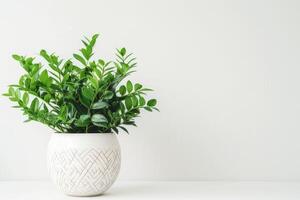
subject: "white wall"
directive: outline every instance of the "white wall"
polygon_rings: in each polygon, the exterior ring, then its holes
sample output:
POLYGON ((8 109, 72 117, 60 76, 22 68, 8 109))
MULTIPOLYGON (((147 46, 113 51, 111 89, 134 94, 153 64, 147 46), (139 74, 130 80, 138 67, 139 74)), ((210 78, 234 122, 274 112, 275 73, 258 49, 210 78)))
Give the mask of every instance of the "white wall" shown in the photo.
MULTIPOLYGON (((161 113, 146 113, 138 121, 139 127, 130 129, 131 135, 122 134, 119 138, 124 152, 120 179, 149 180, 300 180, 300 96, 299 92, 300 80, 300 36, 300 1, 284 0, 227 1, 217 0, 196 1, 180 0, 166 1, 156 0, 99 1, 94 0, 76 1, 72 0, 26 1, 9 0, 0 2, 0 92, 4 92, 8 84, 16 82, 23 71, 11 58, 12 53, 36 55, 42 47, 66 57, 71 55, 73 51, 79 49, 81 36, 98 32, 102 34, 96 49, 96 55, 106 58, 112 58, 115 48, 126 46, 130 51, 135 52, 139 62, 138 73, 131 78, 157 90, 152 95, 158 97, 161 113)), ((45 159, 46 148, 51 130, 37 123, 22 123, 23 118, 20 111, 10 108, 11 104, 4 96, 0 101, 0 180, 31 179, 47 179, 45 159)))

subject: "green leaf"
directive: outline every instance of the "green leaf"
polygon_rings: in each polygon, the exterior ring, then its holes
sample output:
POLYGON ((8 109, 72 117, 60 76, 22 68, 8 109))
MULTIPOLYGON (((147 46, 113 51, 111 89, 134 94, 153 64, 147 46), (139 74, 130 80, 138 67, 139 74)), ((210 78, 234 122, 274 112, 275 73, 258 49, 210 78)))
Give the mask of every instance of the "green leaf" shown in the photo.
POLYGON ((84 45, 87 46, 88 46, 88 43, 86 41, 82 40, 81 40, 84 45))
POLYGON ((19 80, 19 84, 22 88, 24 85, 24 83, 25 75, 22 75, 19 80))
POLYGON ((147 102, 147 106, 152 107, 153 107, 157 104, 157 100, 156 99, 152 99, 147 102))
POLYGON ((92 101, 94 97, 94 90, 92 88, 88 87, 83 87, 82 90, 82 95, 87 99, 90 101, 92 101))
POLYGON ((126 52, 126 50, 127 49, 123 48, 120 50, 120 54, 123 56, 125 56, 126 52))
POLYGON ((77 54, 73 54, 73 57, 85 66, 87 66, 87 64, 84 58, 77 54))
POLYGON ((32 79, 28 78, 25 80, 25 86, 28 90, 30 88, 31 84, 31 80, 32 79))
POLYGON ((92 40, 96 40, 99 36, 99 34, 95 34, 92 36, 92 40))
POLYGON ((109 91, 105 91, 104 95, 102 97, 103 99, 108 100, 113 98, 114 94, 113 92, 109 91))
POLYGON ((90 43, 90 46, 93 47, 94 46, 99 35, 100 34, 94 34, 92 37, 92 39, 90 43))
POLYGON ((86 60, 89 60, 90 56, 90 54, 85 50, 87 49, 80 49, 80 50, 82 54, 86 60))
POLYGON ((43 106, 43 107, 46 112, 50 112, 49 111, 47 107, 45 103, 43 106))
POLYGON ((41 68, 40 65, 33 65, 30 72, 30 76, 32 76, 32 77, 36 75, 36 74, 40 69, 41 68))
POLYGON ((129 125, 137 126, 136 125, 134 121, 133 121, 124 121, 124 124, 129 125))
POLYGON ((32 112, 37 112, 38 110, 39 104, 39 100, 37 98, 33 98, 35 99, 31 102, 30 109, 32 112))
POLYGON ((131 101, 132 99, 132 107, 134 107, 134 108, 138 106, 139 102, 138 103, 138 98, 136 96, 132 96, 131 101))
POLYGON ((133 86, 131 81, 129 79, 126 84, 127 90, 129 94, 133 89, 133 86))
POLYGON ((51 98, 51 95, 50 94, 46 94, 44 97, 44 99, 46 102, 50 102, 51 98))
POLYGON ((26 91, 23 95, 23 98, 22 98, 24 105, 27 105, 29 101, 29 96, 27 92, 26 91))
POLYGON ((118 128, 120 128, 126 132, 127 133, 129 133, 127 129, 126 128, 122 126, 118 126, 118 128))
POLYGON ((119 93, 123 96, 126 92, 126 88, 123 84, 119 89, 119 93))
POLYGON ((10 97, 8 98, 12 101, 18 101, 18 99, 14 97, 10 97))
POLYGON ((141 89, 139 90, 144 92, 147 91, 154 91, 152 89, 148 88, 143 88, 141 89))
POLYGON ((94 114, 92 117, 92 123, 96 126, 101 127, 105 127, 108 125, 106 125, 108 121, 107 120, 105 116, 100 114, 94 114))
POLYGON ((154 107, 151 108, 159 112, 161 111, 158 109, 159 108, 154 107))
POLYGON ((112 127, 112 129, 117 135, 119 133, 118 129, 116 127, 112 127))
POLYGON ((47 70, 44 70, 40 75, 39 79, 40 79, 41 82, 45 85, 49 85, 49 78, 47 70))
POLYGON ((141 96, 139 98, 139 104, 140 106, 144 106, 146 103, 145 99, 141 96))
POLYGON ((64 121, 68 120, 67 119, 67 109, 68 109, 66 105, 63 105, 61 108, 59 115, 59 118, 64 121))
POLYGON ((105 61, 101 59, 99 59, 98 62, 101 66, 104 66, 105 65, 105 61))
POLYGON ((130 97, 127 97, 125 100, 125 105, 128 111, 129 110, 132 108, 132 102, 130 97))
POLYGON ((137 82, 134 86, 134 90, 137 91, 142 88, 142 85, 138 83, 137 82))
MULTIPOLYGON (((59 69, 59 68, 52 64, 49 64, 49 67, 55 71, 59 73, 61 73, 59 69)), ((58 76, 56 75, 55 75, 56 77, 58 76)))
POLYGON ((100 100, 99 101, 95 103, 92 105, 92 109, 102 109, 108 107, 108 104, 107 103, 100 100))
POLYGON ((89 108, 91 103, 88 99, 81 95, 79 95, 79 99, 80 103, 86 107, 87 108, 89 108))
POLYGON ((75 125, 78 127, 85 127, 89 125, 90 121, 90 116, 85 114, 86 115, 80 115, 79 119, 75 121, 75 125))
POLYGON ((123 103, 120 103, 120 110, 123 115, 125 112, 125 107, 123 103))
POLYGON ((105 116, 101 114, 94 114, 92 117, 92 122, 107 122, 107 120, 105 116))
POLYGON ((15 60, 20 61, 22 60, 22 57, 16 54, 13 54, 12 56, 15 60))
POLYGON ((152 112, 152 109, 149 107, 144 107, 145 110, 152 112))
POLYGON ((19 89, 16 89, 15 92, 15 96, 18 100, 19 99, 21 98, 21 94, 19 89))
POLYGON ((47 50, 42 49, 40 52, 40 55, 49 63, 53 62, 52 61, 50 57, 46 51, 47 50))
POLYGON ((8 91, 10 96, 14 96, 15 92, 13 87, 9 87, 9 90, 8 91))
POLYGON ((98 84, 98 80, 94 77, 91 77, 90 80, 92 86, 97 90, 99 86, 98 84))

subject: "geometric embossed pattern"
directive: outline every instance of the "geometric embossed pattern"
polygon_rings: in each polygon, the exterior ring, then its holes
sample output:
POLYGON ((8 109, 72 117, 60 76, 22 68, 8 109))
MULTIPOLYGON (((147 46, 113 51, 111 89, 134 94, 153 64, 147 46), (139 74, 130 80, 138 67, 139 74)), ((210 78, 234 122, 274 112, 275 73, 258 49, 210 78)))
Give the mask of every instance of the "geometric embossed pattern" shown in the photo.
POLYGON ((57 152, 53 152, 48 158, 48 168, 50 176, 59 189, 67 194, 72 195, 80 196, 95 195, 100 194, 106 191, 113 183, 116 179, 120 169, 121 156, 120 155, 120 148, 112 148, 104 150, 92 148, 92 149, 79 150, 77 149, 66 149, 62 151, 57 152))

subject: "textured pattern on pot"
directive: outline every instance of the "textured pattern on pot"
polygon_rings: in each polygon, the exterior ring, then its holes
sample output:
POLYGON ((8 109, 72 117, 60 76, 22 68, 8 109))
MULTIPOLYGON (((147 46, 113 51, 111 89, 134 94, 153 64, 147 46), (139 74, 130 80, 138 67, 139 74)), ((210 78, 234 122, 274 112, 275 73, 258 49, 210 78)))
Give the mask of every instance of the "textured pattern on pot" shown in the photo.
POLYGON ((57 133, 52 135, 48 148, 48 170, 51 178, 57 188, 66 194, 74 196, 92 196, 101 194, 108 190, 117 178, 120 169, 121 157, 120 147, 117 138, 114 134, 61 134, 57 133))

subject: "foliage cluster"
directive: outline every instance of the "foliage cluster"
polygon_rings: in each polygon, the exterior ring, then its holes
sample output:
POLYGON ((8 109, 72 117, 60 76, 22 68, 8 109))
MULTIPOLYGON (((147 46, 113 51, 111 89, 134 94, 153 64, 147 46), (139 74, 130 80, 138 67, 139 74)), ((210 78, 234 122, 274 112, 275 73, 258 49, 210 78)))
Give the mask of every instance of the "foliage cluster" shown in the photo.
POLYGON ((19 62, 21 66, 25 69, 26 73, 20 77, 18 84, 9 85, 8 93, 3 94, 18 105, 12 107, 20 108, 28 118, 27 122, 33 120, 46 124, 57 132, 64 133, 109 133, 113 132, 118 133, 120 129, 128 132, 125 125, 136 125, 134 119, 139 116, 141 109, 149 111, 158 110, 156 107, 157 101, 153 99, 146 100, 145 96, 151 89, 145 87, 139 83, 132 83, 129 79, 126 83, 124 79, 134 72, 136 67, 136 60, 131 53, 128 54, 125 48, 117 49, 115 61, 105 61, 102 59, 92 60, 94 46, 98 37, 98 33, 89 38, 82 39, 83 47, 78 53, 73 54, 73 58, 64 60, 53 53, 49 53, 45 50, 40 50, 40 55, 47 65, 35 61, 36 58, 17 55, 13 55, 13 58, 19 62))

